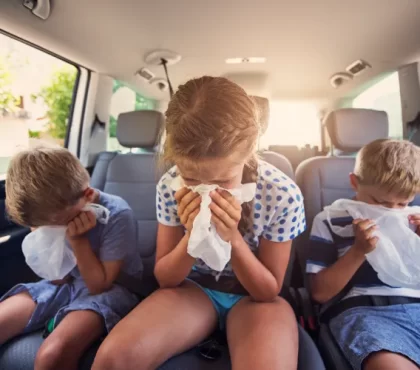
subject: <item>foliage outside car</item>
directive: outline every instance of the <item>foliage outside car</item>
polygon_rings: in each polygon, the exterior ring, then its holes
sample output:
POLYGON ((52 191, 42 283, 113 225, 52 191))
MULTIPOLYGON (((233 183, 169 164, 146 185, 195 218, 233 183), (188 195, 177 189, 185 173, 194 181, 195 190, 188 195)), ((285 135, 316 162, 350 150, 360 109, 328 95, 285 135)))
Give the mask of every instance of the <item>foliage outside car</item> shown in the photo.
MULTIPOLYGON (((155 109, 155 100, 146 98, 139 94, 133 91, 135 94, 135 105, 132 110, 151 110, 155 109)), ((117 117, 110 115, 110 123, 109 134, 110 138, 116 138, 117 117)), ((127 88, 131 90, 131 88, 127 87, 124 83, 118 80, 114 80, 113 91, 113 95, 121 88, 127 88)))
POLYGON ((18 98, 13 94, 12 89, 12 83, 13 79, 10 71, 9 64, 10 62, 8 57, 4 57, 0 56, 0 116, 6 115, 13 112, 15 110, 18 103, 18 98))
POLYGON ((41 99, 46 105, 48 109, 46 114, 49 120, 48 126, 48 130, 51 136, 57 139, 62 139, 66 138, 68 120, 73 97, 73 92, 77 74, 77 70, 72 66, 65 66, 54 73, 49 84, 41 88, 40 92, 31 96, 33 100, 41 99))

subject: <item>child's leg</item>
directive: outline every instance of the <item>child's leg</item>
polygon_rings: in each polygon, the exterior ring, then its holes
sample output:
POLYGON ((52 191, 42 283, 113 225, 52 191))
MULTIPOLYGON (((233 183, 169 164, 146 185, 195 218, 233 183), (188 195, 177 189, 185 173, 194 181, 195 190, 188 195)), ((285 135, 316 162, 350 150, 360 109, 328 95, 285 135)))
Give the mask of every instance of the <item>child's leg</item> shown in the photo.
POLYGON ((83 310, 81 311, 74 311, 67 314, 44 342, 38 351, 35 362, 35 370, 47 370, 51 369, 70 370, 76 370, 78 367, 78 363, 83 353, 88 349, 90 345, 102 335, 104 331, 104 322, 102 317, 93 311, 83 310))
POLYGON ((396 370, 394 369, 403 370, 417 370, 420 368, 418 366, 406 357, 398 354, 385 351, 381 351, 370 355, 365 361, 363 365, 363 370, 396 370))
POLYGON ((36 307, 36 304, 27 292, 23 292, 11 297, 0 303, 0 345, 1 345, 13 337, 21 333, 25 329, 36 307))
POLYGON ((233 370, 262 369, 296 369, 298 357, 298 335, 296 319, 293 311, 287 302, 283 298, 278 298, 274 301, 269 303, 257 303, 252 301, 248 298, 244 298, 232 308, 228 315, 227 322, 227 335, 233 370))

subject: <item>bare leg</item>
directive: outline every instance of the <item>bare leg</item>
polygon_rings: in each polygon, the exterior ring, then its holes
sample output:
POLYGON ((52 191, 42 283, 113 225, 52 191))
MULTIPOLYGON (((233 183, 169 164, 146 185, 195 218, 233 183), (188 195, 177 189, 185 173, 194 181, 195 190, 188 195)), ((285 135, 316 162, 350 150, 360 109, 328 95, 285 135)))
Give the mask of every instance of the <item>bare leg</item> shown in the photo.
POLYGON ((252 301, 248 298, 244 298, 237 305, 233 307, 228 316, 227 325, 227 331, 229 347, 232 361, 232 370, 239 370, 255 369, 266 370, 286 370, 297 369, 298 347, 298 335, 296 319, 294 313, 289 305, 284 299, 278 298, 274 301, 269 303, 257 303, 252 301))
POLYGON ((22 292, 3 301, 0 305, 0 345, 19 334, 25 329, 36 307, 36 304, 27 292, 22 292))
POLYGON ((385 351, 382 351, 371 354, 364 362, 363 367, 364 370, 396 370, 394 369, 403 370, 418 370, 419 368, 417 365, 407 358, 401 355, 394 353, 385 351))
POLYGON ((104 332, 104 327, 103 318, 95 312, 86 310, 70 312, 59 324, 55 330, 49 335, 40 348, 37 354, 35 362, 35 370, 76 370, 78 367, 78 363, 82 355, 94 341, 98 339, 104 332))
POLYGON ((116 326, 101 346, 95 359, 92 370, 147 370, 155 369, 161 364, 174 355, 189 349, 207 337, 215 329, 217 321, 217 314, 210 300, 203 291, 192 283, 187 282, 180 287, 172 289, 160 289, 143 301, 124 319, 116 326))

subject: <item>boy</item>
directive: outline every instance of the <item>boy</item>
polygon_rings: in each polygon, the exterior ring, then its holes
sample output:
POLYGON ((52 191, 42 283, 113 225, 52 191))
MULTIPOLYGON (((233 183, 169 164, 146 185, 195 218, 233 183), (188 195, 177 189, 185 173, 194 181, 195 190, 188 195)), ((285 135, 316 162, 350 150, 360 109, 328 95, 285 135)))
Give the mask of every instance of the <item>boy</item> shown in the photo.
MULTIPOLYGON (((340 237, 332 232, 326 219, 326 211, 315 216, 311 233, 306 270, 309 275, 312 298, 323 304, 334 298, 344 298, 324 312, 334 337, 354 369, 417 369, 420 364, 420 290, 391 287, 382 282, 364 256, 375 249, 378 239, 373 235, 377 226, 370 220, 353 219, 344 211, 331 214, 331 224, 343 227, 353 224, 354 237, 340 237)), ((420 190, 420 149, 410 142, 386 139, 374 141, 362 148, 357 157, 354 172, 350 176, 350 182, 356 193, 355 200, 391 208, 406 208, 420 190)), ((413 215, 408 218, 413 225, 420 226, 420 215, 413 215)))
POLYGON ((43 280, 37 283, 21 284, 11 289, 0 301, 0 345, 16 335, 40 329, 48 323, 48 327, 54 329, 43 343, 37 354, 35 365, 35 370, 56 369, 77 369, 79 358, 91 344, 107 332, 139 302, 136 296, 123 286, 115 283, 121 272, 131 276, 138 276, 142 269, 140 256, 136 249, 137 239, 134 215, 127 203, 121 198, 101 192, 90 187, 88 173, 78 160, 64 148, 38 148, 19 153, 11 161, 6 180, 6 205, 10 218, 19 224, 33 228, 45 225, 67 225, 67 238, 78 264, 65 280, 53 282, 43 280), (89 203, 101 204, 111 212, 107 225, 97 224, 94 213, 82 210, 89 203))

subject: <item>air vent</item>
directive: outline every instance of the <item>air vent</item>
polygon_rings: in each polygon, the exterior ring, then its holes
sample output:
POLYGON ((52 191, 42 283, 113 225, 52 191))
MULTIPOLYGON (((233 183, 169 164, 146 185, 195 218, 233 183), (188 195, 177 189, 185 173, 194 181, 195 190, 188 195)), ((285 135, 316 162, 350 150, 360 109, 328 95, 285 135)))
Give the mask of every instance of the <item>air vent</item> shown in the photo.
POLYGON ((136 72, 136 75, 144 79, 149 82, 156 76, 151 72, 151 71, 146 68, 143 68, 136 72))
POLYGON ((345 70, 354 76, 357 76, 362 73, 367 69, 371 68, 371 65, 366 62, 362 60, 358 60, 350 64, 345 70))
POLYGON ((330 83, 334 88, 338 88, 346 82, 352 80, 353 76, 349 73, 341 72, 333 75, 330 79, 330 83))

